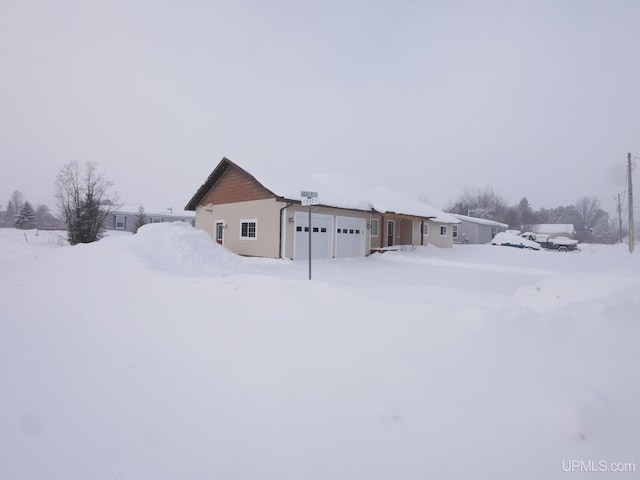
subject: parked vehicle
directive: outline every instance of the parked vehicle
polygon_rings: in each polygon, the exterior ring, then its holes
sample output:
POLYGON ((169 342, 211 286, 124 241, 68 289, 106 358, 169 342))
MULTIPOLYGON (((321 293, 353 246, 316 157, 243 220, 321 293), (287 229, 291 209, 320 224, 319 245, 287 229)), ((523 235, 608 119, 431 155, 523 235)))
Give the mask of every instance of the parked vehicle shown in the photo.
POLYGON ((540 244, 534 241, 530 240, 518 235, 511 233, 501 232, 496 234, 491 243, 493 245, 497 245, 514 247, 524 249, 524 248, 536 250, 540 250, 541 248, 540 244))
POLYGON ((566 252, 576 250, 577 248, 578 241, 563 236, 553 237, 549 237, 548 235, 538 234, 530 232, 524 232, 521 236, 526 239, 534 241, 542 246, 543 248, 551 250, 556 250, 560 252, 566 252))

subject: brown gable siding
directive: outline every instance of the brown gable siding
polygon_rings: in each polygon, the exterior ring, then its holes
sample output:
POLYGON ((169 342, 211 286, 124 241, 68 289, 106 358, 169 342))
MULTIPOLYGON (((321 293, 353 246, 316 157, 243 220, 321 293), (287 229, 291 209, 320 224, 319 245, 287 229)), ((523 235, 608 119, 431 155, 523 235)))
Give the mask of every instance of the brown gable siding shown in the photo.
POLYGON ((245 172, 233 166, 228 169, 205 196, 199 205, 207 205, 211 204, 216 205, 272 198, 276 196, 261 185, 253 178, 245 172))

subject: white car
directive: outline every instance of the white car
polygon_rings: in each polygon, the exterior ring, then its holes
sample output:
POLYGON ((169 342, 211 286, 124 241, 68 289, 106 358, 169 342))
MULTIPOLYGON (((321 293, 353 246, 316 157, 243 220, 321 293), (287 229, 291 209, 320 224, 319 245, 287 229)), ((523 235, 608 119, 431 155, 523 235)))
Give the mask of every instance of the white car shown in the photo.
POLYGON ((514 247, 524 249, 524 248, 536 250, 541 250, 541 245, 534 241, 526 239, 518 235, 511 233, 501 232, 496 234, 491 243, 493 245, 497 245, 514 247))

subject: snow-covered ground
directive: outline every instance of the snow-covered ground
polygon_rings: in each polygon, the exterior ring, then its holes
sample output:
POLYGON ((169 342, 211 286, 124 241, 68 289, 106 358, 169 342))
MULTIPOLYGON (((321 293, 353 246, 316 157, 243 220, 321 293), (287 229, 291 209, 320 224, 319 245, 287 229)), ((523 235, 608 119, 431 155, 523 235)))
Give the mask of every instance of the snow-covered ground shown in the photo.
POLYGON ((147 225, 136 235, 115 235, 91 245, 63 246, 58 233, 40 232, 0 229, 0 479, 247 479, 367 479, 499 479, 636 478, 640 471, 640 259, 621 246, 580 245, 581 252, 563 253, 483 245, 457 245, 452 249, 425 247, 374 255, 366 259, 313 262, 313 281, 307 281, 307 263, 236 257, 184 223, 147 225), (636 473, 589 473, 584 470, 632 470, 636 473))

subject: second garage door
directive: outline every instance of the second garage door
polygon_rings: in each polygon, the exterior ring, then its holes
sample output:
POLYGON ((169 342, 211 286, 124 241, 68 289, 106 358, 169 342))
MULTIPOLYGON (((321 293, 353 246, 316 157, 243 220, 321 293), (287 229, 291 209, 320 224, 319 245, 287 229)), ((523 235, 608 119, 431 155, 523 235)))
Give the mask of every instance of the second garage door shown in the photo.
POLYGON ((366 228, 365 219, 349 217, 342 217, 338 216, 336 219, 336 258, 360 257, 365 255, 365 234, 366 228))

